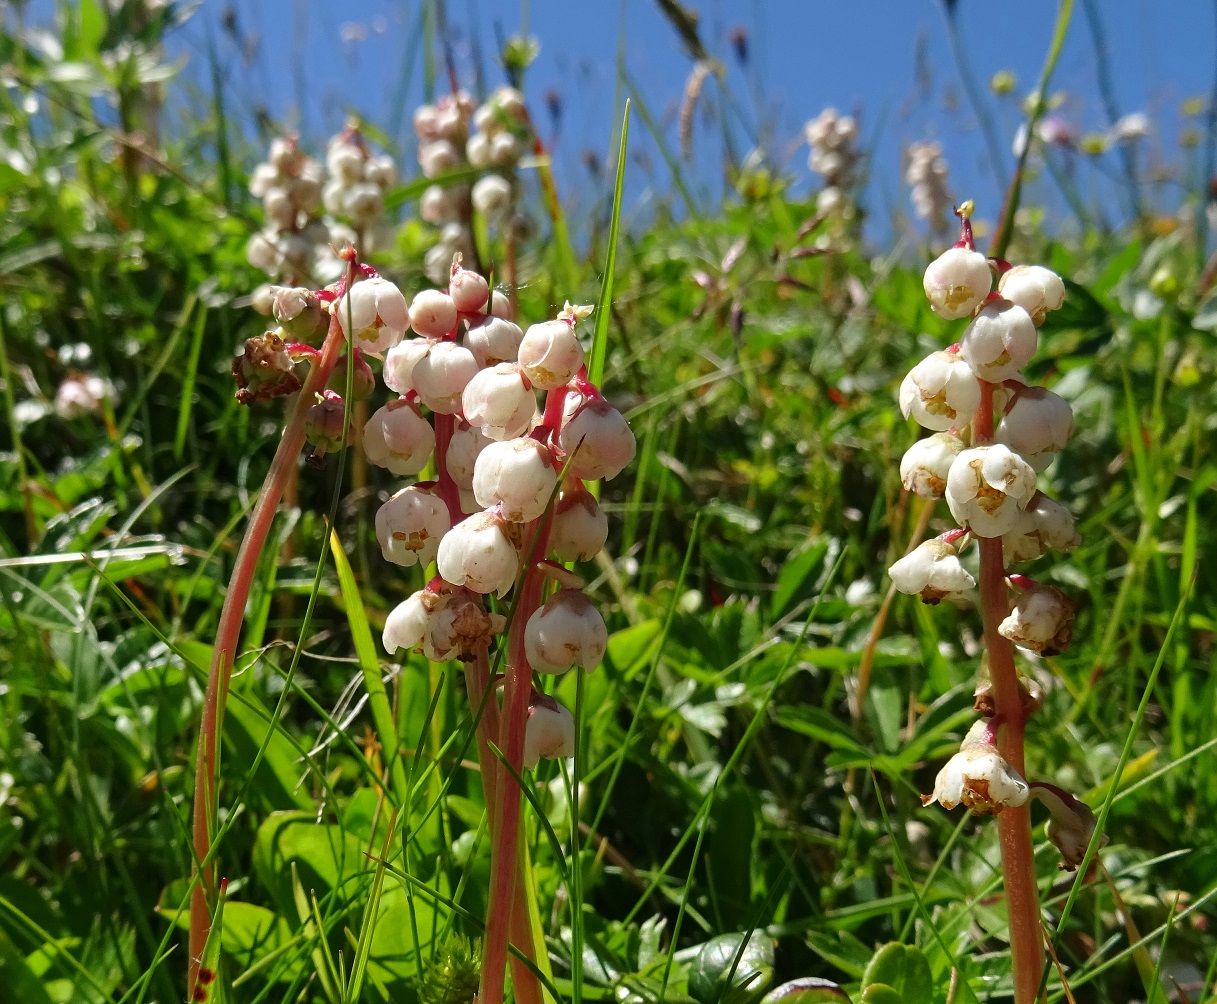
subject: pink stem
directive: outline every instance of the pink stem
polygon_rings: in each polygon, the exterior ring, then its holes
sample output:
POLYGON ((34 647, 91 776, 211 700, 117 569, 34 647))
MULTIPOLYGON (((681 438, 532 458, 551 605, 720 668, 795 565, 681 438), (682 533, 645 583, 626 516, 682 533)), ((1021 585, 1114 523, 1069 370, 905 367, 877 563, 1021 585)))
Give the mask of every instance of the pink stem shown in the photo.
MULTIPOLYGON (((196 770, 193 816, 193 837, 197 868, 211 852, 211 823, 217 815, 214 781, 217 746, 238 640, 257 566, 285 487, 296 468, 297 461, 305 440, 305 417, 319 390, 323 389, 338 359, 344 339, 337 317, 332 317, 322 350, 298 396, 253 511, 238 554, 220 616, 203 706, 196 770)), ((200 960, 212 924, 208 900, 213 898, 212 867, 207 863, 192 893, 189 942, 188 986, 192 995, 196 987, 200 960)))
MULTIPOLYGON (((1044 963, 1043 945, 1029 811, 1026 805, 1005 807, 997 818, 1009 920, 1015 1004, 1032 1004, 1036 1001, 1044 963)), ((1025 718, 1012 643, 998 632, 998 625, 1007 617, 1010 608, 1001 538, 977 537, 980 557, 980 589, 986 642, 995 701, 995 712, 1004 724, 997 743, 1004 757, 1020 775, 1025 776, 1024 749, 1025 718)), ((973 422, 974 446, 993 442, 993 384, 982 380, 980 404, 973 422)))

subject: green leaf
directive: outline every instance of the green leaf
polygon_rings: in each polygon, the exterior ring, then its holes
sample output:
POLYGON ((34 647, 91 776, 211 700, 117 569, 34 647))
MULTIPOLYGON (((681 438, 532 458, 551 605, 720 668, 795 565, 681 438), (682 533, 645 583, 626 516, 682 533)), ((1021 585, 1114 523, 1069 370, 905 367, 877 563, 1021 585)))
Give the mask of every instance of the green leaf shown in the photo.
POLYGON ((776 618, 781 617, 800 601, 810 598, 814 594, 816 581, 824 563, 829 547, 828 541, 822 540, 814 543, 805 550, 789 558, 780 572, 771 602, 772 615, 776 618))
POLYGON ((804 705, 779 707, 774 713, 774 719, 778 725, 828 745, 836 749, 849 751, 864 758, 869 757, 869 751, 855 736, 851 727, 840 718, 823 709, 804 705))
POLYGON ((269 889, 280 913, 293 916, 298 910, 291 875, 295 866, 304 893, 312 891, 320 895, 337 887, 340 881, 366 870, 365 842, 336 824, 318 824, 312 812, 274 812, 269 815, 258 829, 253 852, 254 869, 263 885, 269 889))
POLYGON ((7 933, 0 929, 0 986, 3 990, 0 994, 0 999, 27 1004, 54 1004, 52 999, 43 983, 30 968, 24 957, 11 940, 7 933))
MULTIPOLYGON (((862 982, 864 988, 869 988, 871 984, 881 984, 899 994, 899 999, 907 1001, 929 1001, 932 995, 933 981, 929 965, 923 953, 916 947, 893 942, 879 949, 869 963, 863 975, 862 982)), ((863 1001, 867 1001, 864 990, 863 1001)))
POLYGON ((747 924, 751 915, 752 893, 751 867, 756 827, 756 814, 747 789, 735 786, 714 801, 711 811, 712 828, 707 844, 707 867, 711 885, 725 924, 734 926, 747 924))
POLYGON ((605 365, 617 255, 630 115, 630 100, 625 102, 619 147, 612 209, 605 267, 599 299, 597 305, 593 341, 588 362, 588 379, 597 386, 602 383, 605 365))
POLYGON ((688 977, 688 993, 702 1004, 715 1004, 730 990, 746 987, 750 992, 758 992, 764 989, 773 978, 774 947, 772 940, 762 932, 754 932, 745 944, 743 934, 735 933, 714 938, 704 944, 696 957, 688 977), (729 988, 725 982, 734 965, 735 969, 729 988))
POLYGON ((861 1004, 910 1004, 914 1001, 929 1001, 930 998, 907 998, 888 985, 876 983, 865 987, 861 995, 861 1004))
POLYGON ((825 979, 813 977, 806 977, 787 982, 769 992, 762 1000, 761 1004, 838 1004, 851 1002, 847 993, 837 984, 825 979))

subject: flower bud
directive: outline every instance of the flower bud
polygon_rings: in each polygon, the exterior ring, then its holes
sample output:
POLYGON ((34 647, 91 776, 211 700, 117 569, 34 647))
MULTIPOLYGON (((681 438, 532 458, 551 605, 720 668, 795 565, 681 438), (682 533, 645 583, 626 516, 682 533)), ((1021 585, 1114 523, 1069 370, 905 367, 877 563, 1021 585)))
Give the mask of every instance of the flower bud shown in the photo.
POLYGON ((960 750, 942 769, 937 776, 932 795, 921 795, 923 806, 936 801, 948 810, 961 804, 979 814, 998 814, 1006 806, 1022 806, 1028 801, 1030 790, 1028 784, 1003 757, 991 741, 988 723, 982 720, 974 724, 961 746, 960 750))
POLYGON ((466 386, 462 395, 462 410, 467 421, 481 430, 484 435, 493 440, 513 439, 527 431, 536 409, 536 397, 517 363, 501 363, 489 369, 484 369, 475 374, 466 386))
POLYGON ((1049 549, 1063 551, 1072 550, 1082 541, 1075 528, 1073 517, 1065 506, 1041 492, 1037 492, 1020 515, 1014 527, 1003 535, 1003 551, 1005 562, 1012 562, 1033 560, 1047 553, 1049 549))
POLYGON ((562 387, 576 375, 584 363, 584 352, 575 333, 574 324, 565 320, 552 320, 530 326, 524 334, 518 350, 518 360, 528 378, 534 386, 544 390, 552 390, 562 387))
POLYGON ((1066 291, 1062 279, 1049 269, 1038 265, 1017 265, 1004 272, 999 280, 998 290, 1002 297, 1022 307, 1030 316, 1037 327, 1042 324, 1048 311, 1057 309, 1062 306, 1066 291))
POLYGON ((488 168, 491 164, 490 138, 486 133, 479 131, 470 136, 466 145, 466 156, 471 166, 481 169, 488 168))
POLYGON ((371 277, 355 283, 333 306, 333 311, 345 335, 363 352, 382 353, 399 342, 410 325, 410 321, 405 298, 396 285, 380 277, 371 277))
POLYGON ((454 585, 464 585, 478 593, 494 593, 501 597, 513 587, 519 568, 519 555, 516 545, 507 533, 507 525, 498 513, 492 510, 471 515, 451 529, 442 539, 437 556, 438 569, 443 579, 454 585))
POLYGON ((529 715, 525 731, 523 755, 523 766, 527 769, 535 769, 541 758, 556 759, 573 756, 575 752, 575 727, 573 717, 567 709, 551 697, 539 694, 534 696, 528 710, 529 715))
POLYGON ((962 451, 951 466, 945 495, 952 515, 961 526, 966 526, 980 537, 1000 537, 1015 527, 1024 508, 1036 492, 1036 474, 1029 465, 1003 445, 995 444, 962 451))
POLYGON ((374 184, 362 182, 347 189, 342 202, 343 214, 357 225, 364 226, 373 222, 381 216, 384 207, 382 190, 374 184))
POLYGON ((305 417, 305 432, 306 440, 315 447, 314 455, 319 457, 343 447, 346 427, 345 406, 343 399, 335 392, 327 389, 317 396, 317 400, 308 410, 305 417))
POLYGON ((587 597, 578 589, 561 589, 530 616, 525 629, 525 653, 532 670, 542 673, 561 674, 576 666, 591 672, 601 663, 607 647, 607 629, 600 613, 587 597))
POLYGON ((545 511, 558 483, 551 450, 532 438, 517 438, 488 445, 477 458, 474 469, 473 490, 478 503, 484 507, 500 505, 503 518, 512 522, 523 523, 538 519, 545 511))
POLYGON ((1038 336, 1030 315, 1022 307, 1007 300, 996 300, 987 304, 965 330, 960 343, 960 354, 979 378, 996 383, 1015 376, 1021 367, 1029 361, 1036 351, 1038 336))
POLYGON ((512 168, 517 164, 523 155, 525 148, 521 140, 512 133, 507 131, 502 131, 493 135, 490 139, 488 152, 490 163, 501 168, 512 168))
POLYGON ((608 521, 593 495, 584 488, 580 482, 574 481, 572 486, 562 490, 555 504, 550 531, 549 546, 553 554, 561 561, 584 561, 592 559, 605 545, 608 533, 608 521))
POLYGON ((363 432, 363 442, 365 453, 369 461, 399 476, 411 476, 417 474, 428 462, 435 447, 435 435, 430 423, 423 418, 416 405, 406 400, 398 400, 387 404, 374 413, 365 426, 363 432))
POLYGON ((992 288, 992 273, 985 255, 965 248, 953 247, 947 250, 927 267, 923 281, 923 288, 933 311, 948 320, 960 319, 969 315, 988 295, 992 288))
POLYGON ((478 456, 492 441, 477 428, 464 421, 459 421, 454 429, 446 455, 447 472, 460 489, 472 491, 475 464, 478 456))
POLYGON ((418 362, 427 355, 436 344, 435 340, 427 338, 402 339, 386 353, 382 370, 382 377, 386 386, 400 395, 406 395, 415 389, 413 378, 414 369, 418 362))
POLYGON ((463 158, 454 144, 447 139, 438 139, 420 146, 418 153, 418 161, 424 177, 431 178, 453 171, 462 165, 463 158))
POLYGON ((489 295, 489 288, 486 279, 476 272, 462 268, 458 265, 453 273, 449 283, 449 293, 459 313, 472 313, 481 310, 486 303, 489 295))
POLYGON ((315 293, 307 288, 276 286, 270 286, 271 313, 286 335, 305 343, 316 344, 324 338, 329 322, 329 316, 323 309, 315 293))
MULTIPOLYGON (((519 327, 509 320, 490 314, 476 324, 471 325, 464 338, 464 343, 473 353, 481 368, 494 366, 502 362, 516 362, 523 334, 519 327)), ((496 304, 504 298, 496 296, 496 304)))
POLYGON ((911 417, 926 429, 943 432, 954 427, 962 429, 970 422, 980 402, 980 388, 974 372, 957 354, 938 350, 916 364, 902 382, 899 393, 900 409, 906 418, 911 417))
POLYGON ((330 142, 326 155, 326 167, 329 174, 334 178, 348 184, 352 184, 362 179, 365 156, 360 148, 339 135, 330 142))
POLYGON ((1074 604, 1063 591, 1055 587, 1039 583, 1021 592, 1011 613, 1000 624, 998 630, 1001 635, 1021 647, 1047 655, 1055 655, 1067 648, 1071 640, 1074 617, 1074 604))
POLYGON ((933 605, 944 599, 956 599, 975 587, 975 581, 959 561, 955 547, 938 538, 922 542, 911 552, 891 565, 888 572, 897 591, 912 595, 920 595, 923 602, 933 605))
POLYGON ((1090 807, 1069 793, 1053 785, 1034 783, 1030 786, 1032 796, 1038 798, 1049 811, 1051 817, 1046 826, 1046 834, 1062 855, 1061 869, 1075 871, 1082 863, 1095 831, 1097 819, 1090 807))
POLYGON ((440 341, 433 344, 430 351, 417 362, 412 371, 412 382, 422 404, 439 414, 453 414, 461 409, 463 391, 479 369, 473 354, 466 348, 453 342, 440 341))
POLYGON ((433 105, 423 105, 416 109, 413 116, 413 125, 418 139, 425 142, 429 142, 440 138, 439 124, 440 118, 439 108, 433 105))
POLYGON ((449 293, 438 290, 424 290, 417 293, 409 307, 410 325, 421 335, 432 338, 442 338, 454 329, 457 323, 457 309, 449 293))
POLYGON ((633 460, 636 448, 635 439, 623 415, 601 396, 580 401, 580 394, 568 395, 558 439, 560 447, 570 459, 568 469, 572 476, 583 480, 612 479, 633 460))
POLYGON ((1023 457, 1037 471, 1045 470, 1068 441, 1073 431, 1073 415, 1069 404, 1061 397, 1041 387, 1030 386, 1019 391, 995 429, 995 439, 1023 457))
MULTIPOLYGON (((360 351, 354 349, 354 372, 352 376, 352 399, 357 401, 366 400, 375 389, 375 375, 360 351)), ((328 388, 340 394, 346 394, 347 372, 350 357, 343 355, 336 363, 327 384, 328 388)))
POLYGON ((380 155, 369 158, 364 166, 363 173, 364 180, 375 185, 383 191, 395 184, 398 176, 396 164, 392 158, 386 155, 380 155))
POLYGON ((472 203, 477 212, 492 223, 501 223, 510 212, 512 207, 512 189, 510 183, 499 175, 491 174, 480 179, 474 184, 471 194, 472 203))
POLYGON ((268 332, 258 337, 247 339, 242 351, 233 361, 231 370, 238 387, 236 398, 240 404, 249 405, 255 402, 293 393, 301 388, 301 382, 295 371, 295 364, 286 350, 286 344, 276 332, 268 332))
POLYGON ((375 518, 376 534, 385 560, 406 567, 418 564, 425 566, 435 560, 440 541, 451 525, 448 509, 443 500, 433 491, 412 484, 393 496, 378 509, 375 518))
POLYGON ((963 448, 962 442, 955 436, 945 433, 937 433, 917 441, 906 452, 901 460, 900 471, 902 484, 905 489, 925 498, 941 498, 946 490, 946 481, 951 465, 963 448))

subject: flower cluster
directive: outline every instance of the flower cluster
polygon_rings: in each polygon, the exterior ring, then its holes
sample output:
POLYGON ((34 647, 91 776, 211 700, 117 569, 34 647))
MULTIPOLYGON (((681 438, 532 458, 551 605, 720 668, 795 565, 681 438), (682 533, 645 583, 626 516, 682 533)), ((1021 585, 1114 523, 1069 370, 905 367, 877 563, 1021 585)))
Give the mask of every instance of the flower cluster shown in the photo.
MULTIPOLYGON (((274 278, 285 278, 292 284, 315 278, 332 279, 337 277, 340 265, 329 250, 330 231, 317 214, 321 205, 324 176, 321 166, 299 149, 294 135, 272 139, 266 161, 256 166, 250 177, 249 188, 252 195, 262 200, 266 221, 265 227, 249 239, 246 252, 249 263, 274 278)), ((269 313, 268 287, 263 287, 253 295, 254 306, 262 313, 269 313)))
POLYGON ((849 194, 856 180, 855 173, 862 157, 857 149, 858 127, 855 117, 839 114, 835 108, 829 107, 805 124, 805 136, 811 150, 808 163, 811 170, 822 176, 825 185, 817 199, 818 212, 848 215, 849 194))
POLYGON ((492 224, 501 225, 510 219, 516 202, 514 171, 527 150, 530 131, 529 119, 522 94, 514 88, 502 85, 474 114, 475 132, 469 137, 466 147, 468 161, 473 167, 492 170, 473 185, 472 200, 474 208, 492 224))
MULTIPOLYGON (((1038 329, 1049 312, 1062 306, 1066 287, 1057 275, 1040 265, 1013 266, 975 251, 967 204, 961 209, 962 239, 927 267, 923 285, 933 311, 950 320, 969 320, 958 343, 931 354, 913 367, 899 389, 900 410, 933 433, 909 448, 900 465, 903 487, 930 500, 944 498, 958 527, 921 544, 889 569, 895 587, 931 603, 963 597, 977 584, 959 556, 973 538, 981 541, 982 559, 1017 592, 1012 607, 1006 595, 985 603, 999 636, 1033 653, 1055 654, 1070 644, 1074 605, 1061 590, 1006 571, 1008 563, 1035 560, 1051 550, 1070 550, 1080 542, 1068 509, 1038 489, 1038 474, 1046 470, 1070 438, 1074 420, 1068 402, 1050 391, 1029 384, 1020 372, 1037 351, 1038 329)), ((948 808, 960 803, 988 813, 1027 802, 1029 787, 998 750, 995 740, 1004 715, 996 712, 991 686, 978 687, 977 710, 992 717, 970 731, 959 753, 940 773, 932 797, 948 808)), ((1011 685, 1021 688, 1023 711, 1036 705, 1029 685, 1017 679, 1010 663, 1011 685)))
POLYGON ((344 129, 329 140, 326 153, 327 178, 322 194, 323 207, 333 220, 330 227, 330 241, 336 245, 352 242, 366 255, 391 246, 393 238, 392 230, 384 219, 384 199, 387 192, 397 181, 397 167, 392 158, 384 154, 377 155, 370 150, 356 123, 348 122, 344 129))
POLYGON ((911 143, 908 148, 905 180, 911 190, 911 200, 918 217, 929 221, 934 230, 938 231, 944 224, 946 213, 952 204, 947 185, 948 169, 941 144, 933 141, 911 143))
MULTIPOLYGON (((465 150, 470 125, 476 106, 476 100, 465 91, 442 97, 433 105, 423 105, 416 110, 413 121, 418 141, 418 161, 424 176, 432 180, 468 166, 465 150)), ((470 226, 470 188, 466 183, 433 184, 424 191, 420 201, 420 214, 425 221, 442 228, 440 240, 428 253, 425 260, 425 272, 433 282, 443 283, 454 255, 473 256, 473 241, 470 226)))
MULTIPOLYGON (((367 459, 401 476, 414 476, 430 465, 436 477, 406 486, 381 506, 374 521, 385 560, 404 566, 436 562, 439 574, 391 612, 382 635, 388 653, 419 648, 434 661, 475 660, 507 625, 502 617, 485 609, 482 597, 519 591, 515 622, 511 627, 513 659, 522 656, 527 670, 556 675, 574 668, 595 669, 604 653, 608 637, 603 619, 581 590, 581 580, 559 563, 592 558, 605 544, 608 520, 583 482, 615 477, 633 458, 636 443, 625 419, 588 380, 576 325, 591 309, 569 306, 554 320, 532 325, 525 331, 504 316, 506 302, 497 296, 486 313, 490 292, 484 279, 456 261, 447 290, 424 290, 413 298, 407 317, 416 337, 404 340, 400 317, 390 325, 355 327, 355 340, 384 355, 384 381, 399 397, 375 412, 362 432, 367 459), (537 391, 545 391, 544 409, 538 409, 537 391), (545 600, 546 582, 557 589, 545 600)), ((538 757, 569 756, 574 738, 570 714, 550 699, 533 692, 524 729, 524 766, 535 766, 538 757)), ((375 296, 373 280, 352 287, 352 302, 375 296)), ((358 303, 361 322, 382 311, 358 303)), ((341 299, 334 310, 345 326, 341 299)))

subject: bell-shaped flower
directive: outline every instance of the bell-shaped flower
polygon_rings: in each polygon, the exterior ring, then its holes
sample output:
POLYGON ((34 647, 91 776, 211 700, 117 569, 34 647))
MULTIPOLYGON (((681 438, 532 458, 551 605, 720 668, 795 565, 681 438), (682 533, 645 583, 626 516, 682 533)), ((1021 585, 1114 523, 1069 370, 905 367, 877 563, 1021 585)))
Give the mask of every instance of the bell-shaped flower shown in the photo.
POLYGON ((961 429, 971 421, 980 403, 980 388, 975 373, 957 353, 938 350, 916 364, 903 380, 899 392, 899 401, 902 413, 907 418, 911 417, 926 429, 942 432, 954 427, 961 429))
POLYGON ((477 372, 466 386, 462 394, 462 408, 465 419, 490 439, 500 441, 519 437, 528 430, 536 410, 536 398, 518 363, 506 362, 477 372))
POLYGON ((1037 583, 1021 593, 1009 615, 999 625, 998 630, 1001 635, 1021 647, 1046 655, 1057 654, 1067 648, 1071 640, 1074 617, 1074 604, 1063 591, 1053 586, 1037 583))
POLYGON ((980 537, 1000 537, 1017 525, 1021 513, 1036 491, 1036 474, 1028 464, 1001 443, 969 449, 961 452, 950 468, 945 496, 952 515, 961 526, 966 526, 980 537))
POLYGON ((558 319, 531 325, 525 333, 519 345, 517 358, 530 382, 536 387, 545 390, 554 390, 567 384, 578 372, 584 362, 584 352, 575 333, 573 320, 558 319))
POLYGON ((956 599, 975 587, 975 580, 961 564, 954 546, 940 539, 931 539, 922 543, 911 552, 894 563, 888 570, 896 590, 911 595, 919 595, 926 604, 935 604, 944 599, 956 599))
POLYGON ((1018 391, 1008 409, 999 422, 995 431, 995 440, 1008 446, 1025 460, 1037 471, 1045 470, 1068 441, 1073 431, 1073 415, 1070 406, 1063 398, 1041 387, 1029 386, 1018 391))
POLYGON ((1061 278, 1049 269, 1038 265, 1017 265, 1003 273, 999 281, 998 290, 1002 297, 1023 307, 1037 326, 1042 324, 1048 311, 1061 308, 1065 297, 1065 287, 1061 278))
POLYGON ((471 515, 452 528, 442 539, 437 555, 438 570, 443 579, 454 585, 464 585, 478 593, 493 593, 504 596, 513 586, 519 569, 520 557, 517 544, 508 533, 509 524, 494 509, 471 515))
POLYGON ((370 353, 383 353, 399 342, 410 326, 410 317, 404 296, 395 284, 379 277, 371 277, 355 283, 332 307, 342 330, 357 348, 370 353))
POLYGON ((636 449, 635 438, 624 416, 603 397, 585 398, 580 394, 572 393, 567 398, 558 439, 562 450, 570 457, 568 469, 572 476, 584 480, 612 479, 633 460, 636 449))
POLYGON ((557 479, 552 450, 530 437, 490 443, 479 455, 475 463, 472 487, 478 503, 484 507, 500 505, 503 518, 513 522, 523 523, 538 519, 546 509, 557 485, 557 479))
POLYGON ((561 491, 554 508, 549 539, 550 550, 561 561, 588 561, 601 551, 606 543, 608 532, 608 519, 593 495, 576 480, 561 491))
POLYGON ((473 354, 481 368, 491 367, 503 362, 515 362, 517 358, 523 334, 519 326, 508 320, 489 314, 477 323, 470 326, 464 337, 464 344, 473 354))
POLYGON ((573 756, 575 752, 575 726, 573 717, 569 711, 552 697, 535 694, 528 709, 528 719, 525 730, 523 753, 523 766, 527 769, 534 769, 541 758, 558 759, 573 756))
POLYGON ((411 476, 420 472, 430 459, 435 447, 435 435, 430 423, 423 418, 416 405, 406 400, 389 402, 372 415, 363 430, 363 444, 365 453, 369 461, 400 476, 411 476))
POLYGON ((923 280, 924 291, 934 312, 949 320, 959 319, 970 315, 992 290, 992 272, 985 256, 978 252, 959 247, 951 247, 927 266, 923 280))
POLYGON ((588 671, 594 670, 603 659, 607 645, 607 630, 602 616, 591 601, 578 589, 565 588, 560 590, 530 616, 525 629, 525 652, 530 665, 536 672, 561 674, 577 666, 588 671))
POLYGON ((375 518, 376 534, 385 560, 407 567, 417 564, 425 566, 435 560, 440 541, 451 527, 448 507, 435 491, 412 484, 398 492, 378 509, 375 518))
POLYGON ((1013 377, 1033 356, 1037 347, 1038 335, 1030 315, 1021 307, 1005 299, 997 299, 985 305, 964 332, 960 342, 960 354, 980 379, 996 383, 1013 377))
POLYGON ((1050 550, 1069 551, 1080 544, 1081 539, 1075 528, 1074 519, 1066 507, 1042 492, 1036 492, 1017 519, 1013 527, 1003 534, 1003 552, 1006 563, 1033 560, 1045 554, 1050 550))
POLYGON ((411 373, 411 379, 420 402, 438 414, 453 414, 461 409, 463 390, 480 370, 472 353, 465 347, 449 341, 439 341, 434 344, 429 352, 417 361, 411 373))
POLYGON ((993 743, 989 723, 983 720, 974 724, 961 746, 960 751, 948 761, 937 776, 932 794, 921 796, 924 806, 936 801, 946 809, 952 809, 961 804, 979 814, 998 814, 1005 806, 1023 806, 1029 798, 1030 788, 1025 780, 1004 758, 993 743))
POLYGON ((947 479, 951 465, 963 448, 961 440, 956 436, 946 433, 937 433, 914 443, 904 454, 900 467, 901 480, 905 489, 925 498, 941 498, 945 492, 947 479))

